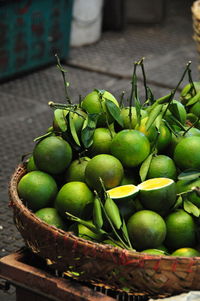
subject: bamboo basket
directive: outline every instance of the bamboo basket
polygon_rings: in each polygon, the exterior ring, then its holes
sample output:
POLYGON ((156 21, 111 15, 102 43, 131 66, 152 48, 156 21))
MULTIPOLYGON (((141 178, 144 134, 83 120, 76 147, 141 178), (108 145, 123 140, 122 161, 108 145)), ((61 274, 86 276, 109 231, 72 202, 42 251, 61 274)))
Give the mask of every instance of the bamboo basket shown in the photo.
POLYGON ((66 232, 49 225, 39 219, 23 204, 18 195, 17 190, 17 186, 20 179, 26 172, 25 166, 21 164, 16 169, 11 178, 9 186, 10 205, 13 210, 13 216, 16 226, 23 238, 27 247, 34 253, 45 259, 47 263, 50 267, 78 280, 88 282, 97 285, 102 285, 108 288, 120 291, 127 291, 132 294, 162 297, 200 289, 200 283, 199 279, 200 273, 200 257, 186 258, 188 257, 173 257, 167 256, 147 255, 107 245, 96 243, 79 238, 75 236, 70 232, 66 232))

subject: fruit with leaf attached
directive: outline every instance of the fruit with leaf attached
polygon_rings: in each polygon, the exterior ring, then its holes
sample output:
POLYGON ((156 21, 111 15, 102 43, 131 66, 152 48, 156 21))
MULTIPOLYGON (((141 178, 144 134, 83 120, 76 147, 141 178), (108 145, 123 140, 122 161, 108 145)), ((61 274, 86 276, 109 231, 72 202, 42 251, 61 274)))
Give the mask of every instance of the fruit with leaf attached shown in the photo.
POLYGON ((103 90, 94 90, 94 91, 85 96, 81 103, 81 108, 85 110, 87 113, 92 114, 99 114, 98 123, 98 127, 103 127, 107 125, 107 121, 109 124, 113 122, 113 118, 111 114, 109 112, 106 105, 106 100, 108 100, 112 102, 118 107, 119 107, 118 101, 116 99, 110 92, 103 90))

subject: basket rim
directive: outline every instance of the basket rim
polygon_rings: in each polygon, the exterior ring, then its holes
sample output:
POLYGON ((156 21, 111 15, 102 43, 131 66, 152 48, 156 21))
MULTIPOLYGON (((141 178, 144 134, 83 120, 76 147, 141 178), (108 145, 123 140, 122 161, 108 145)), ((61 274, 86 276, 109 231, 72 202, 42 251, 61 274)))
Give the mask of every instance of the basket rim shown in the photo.
POLYGON ((112 245, 104 244, 87 240, 76 236, 71 232, 62 230, 50 225, 43 221, 39 218, 29 209, 24 205, 18 194, 17 190, 17 186, 19 181, 27 172, 25 163, 20 163, 15 169, 10 179, 8 187, 9 201, 9 207, 16 207, 22 212, 28 216, 34 222, 56 235, 64 237, 66 239, 72 240, 76 245, 77 249, 80 245, 82 248, 85 244, 89 250, 96 250, 96 258, 98 255, 103 253, 108 255, 108 259, 114 258, 110 255, 114 254, 119 260, 119 263, 127 265, 127 264, 131 264, 131 259, 145 260, 152 261, 164 259, 166 261, 173 263, 178 261, 181 264, 190 262, 191 261, 198 261, 200 258, 200 256, 190 257, 181 256, 159 255, 154 255, 142 253, 125 249, 121 249, 112 245))

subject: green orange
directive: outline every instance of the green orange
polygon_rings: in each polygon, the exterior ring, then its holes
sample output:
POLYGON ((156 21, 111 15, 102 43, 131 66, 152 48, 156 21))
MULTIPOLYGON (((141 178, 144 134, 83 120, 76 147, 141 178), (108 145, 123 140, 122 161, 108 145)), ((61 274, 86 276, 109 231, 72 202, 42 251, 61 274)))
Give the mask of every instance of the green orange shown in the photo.
POLYGON ((84 217, 90 214, 91 214, 92 206, 94 198, 94 194, 93 193, 86 184, 87 183, 77 181, 73 181, 73 182, 66 183, 59 191, 56 198, 55 203, 55 207, 58 211, 61 216, 66 218, 66 211, 76 216, 80 217, 84 217))
MULTIPOLYGON (((131 107, 131 110, 130 109, 129 107, 126 107, 121 109, 121 113, 120 113, 122 120, 123 124, 123 128, 126 129, 134 129, 138 122, 137 113, 136 114, 136 109, 135 107, 131 107), (129 116, 130 112, 131 111, 131 117, 129 116)), ((141 117, 141 119, 145 118, 148 114, 147 111, 143 110, 140 111, 141 117)))
POLYGON ((93 142, 89 150, 89 153, 93 156, 100 154, 109 154, 110 152, 110 148, 113 136, 115 135, 115 132, 113 130, 112 132, 107 128, 96 128, 94 132, 93 138, 93 142))
POLYGON ((85 176, 86 182, 91 188, 99 191, 102 188, 101 184, 100 179, 101 178, 104 184, 106 189, 110 189, 114 187, 119 186, 123 177, 124 172, 123 167, 119 160, 113 156, 111 155, 105 154, 101 154, 92 158, 88 163, 85 170, 85 176))
POLYGON ((63 219, 61 217, 58 213, 56 209, 51 207, 48 207, 40 209, 36 212, 35 211, 35 215, 43 221, 50 225, 51 225, 60 229, 66 230, 67 226, 63 219))
POLYGON ((144 208, 155 211, 162 215, 166 215, 174 204, 176 200, 176 187, 175 183, 172 179, 166 178, 153 178, 145 181, 139 185, 138 186, 139 190, 140 190, 139 194, 140 200, 144 208))
POLYGON ((175 180, 176 180, 177 172, 176 167, 173 160, 169 157, 165 155, 160 155, 153 157, 150 164, 147 176, 148 179, 153 178, 169 178, 175 180))
POLYGON ((77 181, 85 182, 85 169, 87 165, 90 160, 90 158, 86 157, 80 157, 80 158, 73 161, 71 163, 67 169, 65 174, 65 178, 66 182, 77 181))
POLYGON ((197 243, 197 228, 194 220, 192 216, 183 210, 182 209, 178 209, 167 216, 165 220, 167 229, 167 233, 165 242, 163 243, 170 249, 175 250, 180 248, 189 247, 194 247, 197 243))
POLYGON ((22 177, 18 184, 18 192, 19 196, 28 207, 34 211, 36 211, 51 204, 51 203, 55 198, 57 194, 57 185, 53 177, 48 174, 41 171, 31 171, 22 177))
POLYGON ((188 169, 190 168, 195 169, 199 169, 200 167, 200 151, 199 153, 200 145, 200 137, 196 136, 191 136, 183 139, 179 142, 175 148, 174 153, 174 160, 176 165, 182 170, 188 169))
POLYGON ((152 248, 150 249, 155 248, 162 244, 165 239, 166 233, 166 227, 165 223, 163 219, 160 215, 153 211, 147 210, 142 210, 133 214, 129 219, 127 225, 128 232, 134 248, 138 250, 142 250, 152 248))
POLYGON ((200 252, 197 250, 193 248, 181 248, 176 250, 170 255, 173 256, 179 256, 183 257, 181 256, 188 257, 200 257, 200 252))
POLYGON ((71 147, 68 142, 62 139, 61 137, 52 136, 44 139, 37 143, 33 151, 33 156, 36 166, 41 170, 51 174, 59 174, 65 171, 66 169, 69 165, 72 159, 72 151, 71 147))
POLYGON ((101 93, 100 93, 96 90, 94 90, 94 91, 85 96, 81 104, 82 109, 84 109, 87 113, 94 114, 99 114, 98 122, 98 126, 101 127, 107 126, 106 125, 108 121, 109 124, 113 122, 113 118, 112 116, 107 109, 106 104, 106 99, 110 100, 111 101, 118 107, 119 107, 119 105, 116 99, 112 94, 107 91, 104 91, 102 94, 102 98, 100 97, 101 93))
POLYGON ((136 130, 130 130, 126 129, 119 132, 115 135, 112 141, 111 146, 111 154, 120 160, 123 166, 129 168, 139 166, 146 158, 149 155, 150 151, 150 144, 148 140, 143 133, 140 132, 136 130))

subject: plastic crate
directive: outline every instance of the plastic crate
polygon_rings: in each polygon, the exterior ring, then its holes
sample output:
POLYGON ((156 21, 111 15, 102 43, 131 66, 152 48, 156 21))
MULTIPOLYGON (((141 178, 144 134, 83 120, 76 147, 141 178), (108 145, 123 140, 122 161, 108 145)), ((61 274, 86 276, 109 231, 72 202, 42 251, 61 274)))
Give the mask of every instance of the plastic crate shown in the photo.
POLYGON ((68 56, 70 37, 72 12, 73 0, 18 0, 20 1, 13 0, 1 1, 0 2, 0 80, 47 65, 56 61, 54 56, 56 52, 62 60, 68 56))

